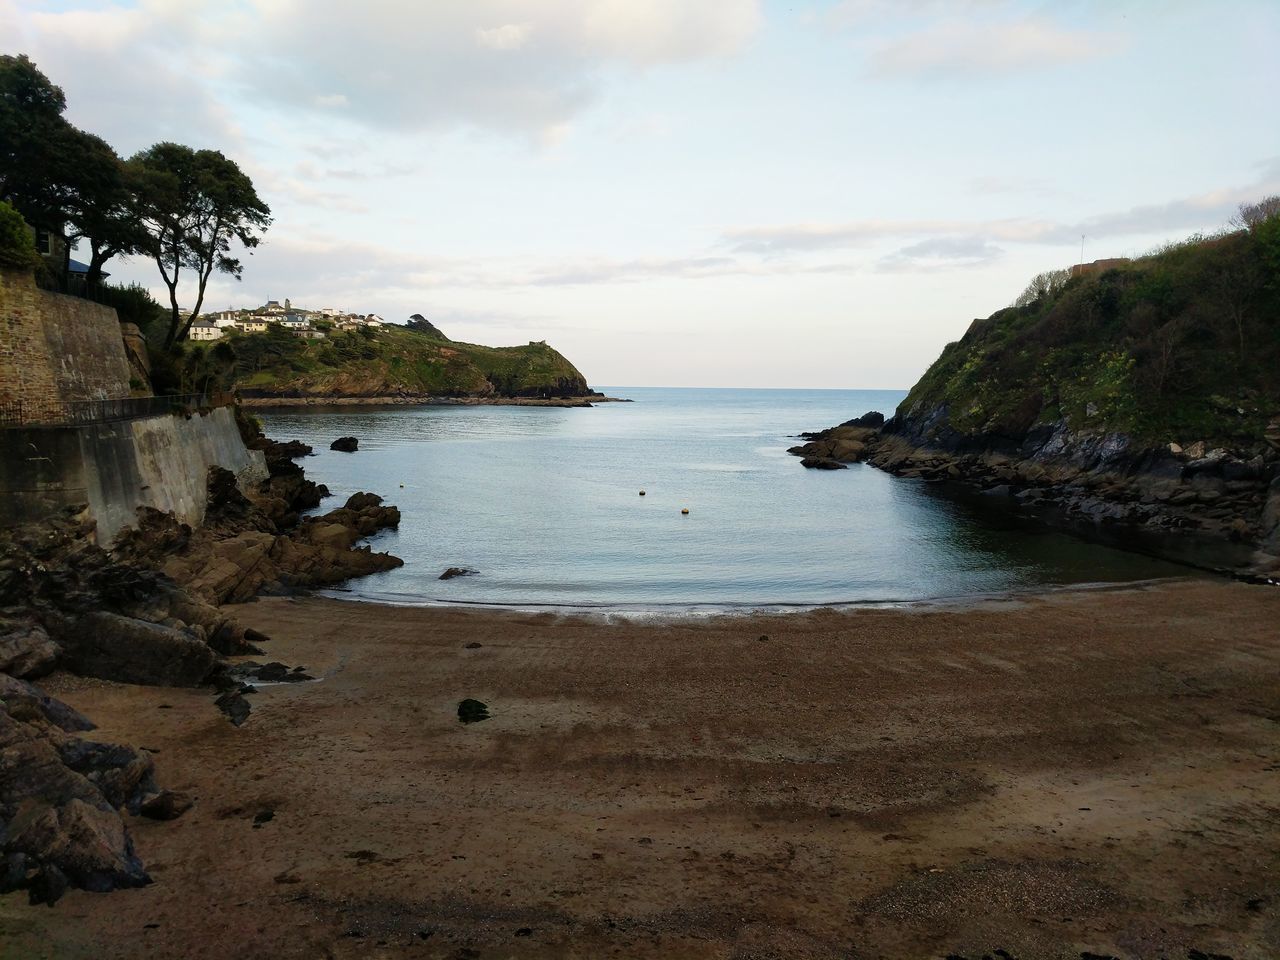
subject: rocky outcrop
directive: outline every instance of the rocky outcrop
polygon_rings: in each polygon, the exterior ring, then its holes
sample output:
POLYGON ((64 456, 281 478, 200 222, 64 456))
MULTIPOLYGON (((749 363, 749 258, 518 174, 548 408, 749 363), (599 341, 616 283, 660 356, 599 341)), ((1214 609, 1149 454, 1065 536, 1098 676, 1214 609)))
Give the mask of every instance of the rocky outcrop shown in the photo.
POLYGON ((419 313, 414 313, 406 324, 407 329, 426 336, 441 340, 448 341, 449 338, 435 325, 419 313))
POLYGON ((330 445, 330 450, 342 452, 356 452, 358 448, 358 438, 351 436, 344 436, 336 439, 330 445))
POLYGON ((844 425, 807 436, 808 442, 789 451, 797 456, 835 463, 864 462, 900 476, 962 486, 1007 497, 1012 505, 1086 535, 1105 532, 1108 542, 1126 546, 1125 534, 1134 534, 1133 547, 1173 559, 1252 576, 1280 576, 1280 455, 1254 445, 1242 448, 1212 447, 1202 441, 1143 444, 1126 435, 1072 432, 1064 422, 1036 425, 1021 436, 964 434, 950 429, 945 409, 925 414, 892 419, 880 430, 844 425))
MULTIPOLYGON (((160 511, 141 509, 136 527, 126 531, 108 550, 97 544, 87 512, 75 510, 42 522, 0 532, 0 846, 0 892, 24 888, 33 903, 53 903, 70 887, 103 891, 150 882, 119 811, 160 819, 179 817, 192 803, 191 798, 158 789, 147 751, 86 740, 74 735, 93 726, 89 720, 26 681, 58 669, 117 682, 191 687, 211 684, 224 694, 217 703, 237 726, 249 717, 248 686, 225 665, 224 656, 259 652, 266 637, 242 626, 219 605, 248 599, 261 592, 322 585, 401 565, 399 559, 358 544, 362 539, 400 522, 400 512, 371 493, 359 493, 322 517, 301 517, 329 492, 308 480, 292 460, 311 451, 305 444, 272 444, 247 421, 240 420, 246 440, 265 453, 271 476, 251 490, 241 490, 230 471, 210 469, 204 524, 197 530, 160 511)), ((254 678, 298 682, 311 677, 274 661, 255 665, 254 678)))
POLYGON ((69 886, 100 892, 151 882, 136 853, 120 811, 138 812, 146 805, 164 804, 164 792, 155 788, 153 763, 147 752, 86 740, 74 735, 92 725, 72 709, 20 682, 5 678, 0 710, 0 820, 4 822, 3 839, 4 868, 0 878, 0 893, 25 888, 32 904, 56 902, 69 886))

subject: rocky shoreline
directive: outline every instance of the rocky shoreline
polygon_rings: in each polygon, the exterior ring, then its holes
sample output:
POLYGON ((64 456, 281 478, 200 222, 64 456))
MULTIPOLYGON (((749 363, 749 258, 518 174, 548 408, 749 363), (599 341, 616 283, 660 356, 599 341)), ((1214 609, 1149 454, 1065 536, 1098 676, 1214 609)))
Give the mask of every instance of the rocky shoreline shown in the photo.
POLYGON ((1073 432, 1065 422, 1042 424, 1017 437, 960 434, 948 428, 945 407, 922 416, 889 419, 873 412, 828 429, 800 435, 806 442, 788 449, 809 469, 836 469, 863 462, 893 474, 983 494, 1008 507, 1072 531, 1169 559, 1239 576, 1270 581, 1280 580, 1280 424, 1268 432, 1265 443, 1217 446, 1201 440, 1152 444, 1118 433, 1073 432))
POLYGON ((525 406, 571 408, 591 407, 600 403, 630 403, 630 399, 610 397, 596 394, 578 397, 541 398, 535 397, 439 397, 402 395, 376 396, 318 395, 310 396, 267 396, 243 397, 240 402, 241 406, 249 408, 359 406, 525 406))
POLYGON ((173 820, 191 807, 191 798, 159 787, 150 750, 96 742, 80 735, 95 728, 93 721, 46 694, 33 683, 57 671, 119 683, 209 689, 216 705, 238 726, 249 715, 253 679, 273 682, 311 678, 278 662, 233 669, 225 658, 262 653, 270 638, 239 623, 222 605, 329 584, 402 565, 398 558, 357 545, 362 539, 399 523, 399 511, 374 494, 356 493, 341 507, 318 517, 302 517, 330 493, 305 477, 293 459, 311 452, 305 444, 270 442, 244 417, 238 421, 248 446, 265 452, 270 478, 242 493, 230 471, 210 469, 206 521, 198 530, 154 510, 140 510, 138 525, 107 547, 94 542, 94 525, 77 511, 0 534, 0 825, 0 893, 25 889, 32 904, 57 902, 70 887, 102 892, 151 882, 145 866, 136 853, 124 813, 173 820))

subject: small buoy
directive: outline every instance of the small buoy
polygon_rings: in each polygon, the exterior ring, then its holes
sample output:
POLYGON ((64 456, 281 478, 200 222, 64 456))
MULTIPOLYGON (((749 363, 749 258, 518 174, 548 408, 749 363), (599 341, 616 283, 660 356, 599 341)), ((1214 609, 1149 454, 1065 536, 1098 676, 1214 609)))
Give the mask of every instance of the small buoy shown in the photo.
POLYGON ((684 515, 688 515, 690 511, 689 510, 688 508, 682 508, 681 512, 683 516, 684 515))
POLYGON ((638 495, 642 497, 646 495, 646 493, 644 489, 640 490, 638 495))
POLYGON ((401 483, 399 484, 400 488, 404 488, 405 484, 403 483, 401 483))

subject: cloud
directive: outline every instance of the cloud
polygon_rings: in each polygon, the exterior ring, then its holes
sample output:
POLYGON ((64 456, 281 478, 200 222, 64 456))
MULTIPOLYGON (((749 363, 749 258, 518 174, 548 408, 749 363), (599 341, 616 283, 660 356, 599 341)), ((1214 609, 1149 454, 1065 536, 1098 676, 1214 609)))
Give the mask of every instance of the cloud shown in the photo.
POLYGON ((493 50, 502 51, 516 50, 525 45, 532 31, 532 26, 526 22, 521 24, 507 24, 497 27, 476 30, 476 39, 480 46, 493 50))
POLYGON ((743 48, 761 25, 760 0, 505 0, 410 4, 394 0, 364 0, 356 12, 346 0, 149 0, 105 2, 89 8, 49 10, 36 0, 8 1, 0 13, 24 27, 30 50, 47 73, 67 85, 83 122, 134 146, 145 129, 148 144, 160 134, 191 142, 197 129, 224 143, 231 120, 221 104, 239 97, 326 119, 338 108, 349 122, 368 128, 408 131, 472 127, 519 135, 535 142, 551 142, 592 101, 612 70, 649 68, 729 55, 743 48))
POLYGON ((894 272, 932 270, 957 267, 985 265, 998 259, 1004 254, 1004 250, 981 237, 938 237, 911 244, 881 259, 877 265, 880 270, 894 272))
POLYGON ((1077 62, 1111 54, 1121 47, 1120 37, 1102 32, 1064 28, 1041 18, 1028 18, 1006 23, 992 23, 979 20, 947 20, 901 38, 884 43, 870 55, 869 64, 871 74, 881 76, 915 76, 935 78, 997 74, 1033 68, 1040 69, 1077 62))
MULTIPOLYGON (((771 256, 827 250, 849 249, 898 238, 964 238, 965 243, 973 244, 979 239, 1027 244, 1061 244, 1077 242, 1082 234, 1094 239, 1140 236, 1212 229, 1224 226, 1240 203, 1280 192, 1280 157, 1258 163, 1260 177, 1249 185, 1220 189, 1156 204, 1142 205, 1067 222, 1028 218, 1013 218, 982 220, 867 220, 830 223, 801 223, 731 229, 721 233, 720 245, 735 252, 771 256)), ((939 245, 931 252, 938 253, 947 249, 939 245)), ((928 247, 915 253, 930 253, 928 247)))

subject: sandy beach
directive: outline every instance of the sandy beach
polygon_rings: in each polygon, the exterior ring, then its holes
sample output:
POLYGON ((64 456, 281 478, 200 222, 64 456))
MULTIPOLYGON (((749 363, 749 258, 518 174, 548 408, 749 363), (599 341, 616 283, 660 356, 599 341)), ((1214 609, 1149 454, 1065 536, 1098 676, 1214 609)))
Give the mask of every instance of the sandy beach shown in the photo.
POLYGON ((213 708, 209 691, 135 687, 58 674, 44 685, 100 724, 94 736, 154 750, 160 782, 196 796, 196 806, 177 822, 130 821, 153 885, 103 896, 73 890, 54 909, 30 908, 17 896, 0 905, 2 957, 347 957, 1034 958, 1219 956, 1264 960, 1280 952, 1280 590, 1197 579, 1135 588, 1059 593, 953 609, 927 607, 642 622, 458 609, 407 609, 314 598, 262 600, 236 608, 238 618, 273 637, 264 658, 307 667, 319 682, 261 687, 250 720, 238 730, 213 708), (490 720, 462 725, 456 708, 468 696, 489 704, 490 720))

